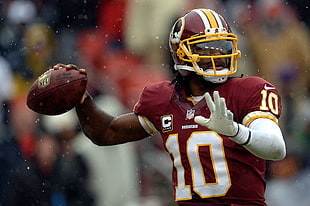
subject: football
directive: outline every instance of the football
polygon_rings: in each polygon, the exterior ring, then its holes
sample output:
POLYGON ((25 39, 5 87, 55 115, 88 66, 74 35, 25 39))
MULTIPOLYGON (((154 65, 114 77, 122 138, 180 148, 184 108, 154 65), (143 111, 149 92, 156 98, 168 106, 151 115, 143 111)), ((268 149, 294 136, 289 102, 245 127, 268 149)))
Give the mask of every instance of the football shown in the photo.
POLYGON ((56 115, 64 113, 70 110, 79 103, 86 89, 87 83, 87 75, 75 69, 68 70, 65 68, 60 67, 59 69, 50 69, 43 74, 35 80, 30 89, 27 96, 27 106, 32 110, 38 113, 46 115, 56 115))

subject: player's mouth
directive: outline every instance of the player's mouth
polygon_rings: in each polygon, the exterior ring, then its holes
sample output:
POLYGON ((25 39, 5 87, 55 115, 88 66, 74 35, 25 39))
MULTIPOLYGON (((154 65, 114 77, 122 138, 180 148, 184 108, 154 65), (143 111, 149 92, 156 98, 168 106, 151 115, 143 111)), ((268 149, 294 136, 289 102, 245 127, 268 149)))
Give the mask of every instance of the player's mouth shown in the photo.
MULTIPOLYGON (((227 68, 227 64, 223 61, 217 61, 216 60, 215 65, 216 70, 221 70, 225 68, 227 68)), ((208 63, 200 66, 205 70, 212 69, 213 71, 213 67, 212 62, 210 62, 208 63)))

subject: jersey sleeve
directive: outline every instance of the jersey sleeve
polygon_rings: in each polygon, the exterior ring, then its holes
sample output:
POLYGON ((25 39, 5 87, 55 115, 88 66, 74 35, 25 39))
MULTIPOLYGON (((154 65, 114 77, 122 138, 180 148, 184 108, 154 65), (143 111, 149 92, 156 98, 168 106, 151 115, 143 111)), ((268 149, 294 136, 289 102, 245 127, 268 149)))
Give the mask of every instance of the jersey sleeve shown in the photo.
POLYGON ((233 93, 231 102, 234 102, 231 106, 233 109, 237 119, 237 121, 247 126, 255 119, 260 118, 265 118, 270 119, 277 123, 280 117, 282 109, 281 100, 278 90, 270 83, 261 78, 257 77, 251 77, 247 78, 239 79, 237 84, 232 84, 233 89, 233 93))
POLYGON ((144 116, 142 116, 138 115, 138 119, 141 125, 144 129, 149 135, 153 135, 159 133, 159 132, 150 120, 149 120, 144 116))
POLYGON ((134 113, 140 116, 139 120, 142 126, 145 127, 146 131, 155 132, 158 130, 158 125, 160 125, 160 118, 165 112, 170 102, 172 91, 173 93, 173 86, 167 81, 145 87, 141 93, 139 98, 133 109, 134 113))

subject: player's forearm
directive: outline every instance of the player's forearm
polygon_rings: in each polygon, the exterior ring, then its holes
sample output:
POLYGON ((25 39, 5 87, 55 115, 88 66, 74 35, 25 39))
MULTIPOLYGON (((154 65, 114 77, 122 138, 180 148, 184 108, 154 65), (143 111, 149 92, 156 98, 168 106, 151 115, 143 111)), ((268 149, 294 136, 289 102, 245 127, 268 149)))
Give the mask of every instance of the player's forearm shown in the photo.
POLYGON ((111 123, 113 119, 114 118, 97 107, 90 96, 88 96, 83 103, 77 106, 76 107, 76 112, 79 119, 80 125, 82 130, 87 137, 94 143, 98 145, 108 145, 108 140, 105 136, 106 131, 107 133, 108 128, 111 123))
POLYGON ((284 142, 281 130, 273 121, 266 119, 261 119, 252 123, 251 128, 248 128, 244 126, 239 124, 239 131, 237 137, 230 138, 244 147, 249 151, 255 155, 264 159, 271 160, 279 160, 284 158, 286 154, 285 142, 284 142))
POLYGON ((89 95, 82 104, 76 106, 76 110, 80 123, 82 129, 85 135, 96 144, 101 146, 121 144, 142 139, 150 135, 145 130, 141 125, 136 114, 130 113, 125 114, 114 117, 108 114, 96 106, 89 95))

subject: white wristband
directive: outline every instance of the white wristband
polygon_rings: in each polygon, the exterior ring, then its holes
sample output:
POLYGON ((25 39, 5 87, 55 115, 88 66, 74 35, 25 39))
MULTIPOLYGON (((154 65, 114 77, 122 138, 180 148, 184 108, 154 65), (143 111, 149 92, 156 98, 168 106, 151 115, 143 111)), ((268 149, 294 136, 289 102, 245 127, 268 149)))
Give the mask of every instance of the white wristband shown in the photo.
POLYGON ((241 124, 237 124, 238 126, 238 130, 236 135, 232 137, 230 137, 232 140, 241 145, 245 145, 249 144, 249 143, 251 139, 251 133, 250 129, 241 124))

